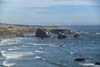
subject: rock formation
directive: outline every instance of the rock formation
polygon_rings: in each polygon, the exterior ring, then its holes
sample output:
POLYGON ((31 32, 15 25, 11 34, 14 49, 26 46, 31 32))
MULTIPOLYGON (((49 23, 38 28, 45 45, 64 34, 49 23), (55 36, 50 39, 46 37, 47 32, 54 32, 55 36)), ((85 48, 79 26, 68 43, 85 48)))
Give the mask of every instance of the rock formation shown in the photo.
POLYGON ((44 37, 49 37, 50 35, 49 31, 45 30, 47 29, 42 29, 40 28, 36 30, 36 31, 35 37, 46 38, 44 37))
POLYGON ((57 38, 59 39, 63 39, 67 37, 66 36, 64 33, 60 32, 59 33, 57 38))

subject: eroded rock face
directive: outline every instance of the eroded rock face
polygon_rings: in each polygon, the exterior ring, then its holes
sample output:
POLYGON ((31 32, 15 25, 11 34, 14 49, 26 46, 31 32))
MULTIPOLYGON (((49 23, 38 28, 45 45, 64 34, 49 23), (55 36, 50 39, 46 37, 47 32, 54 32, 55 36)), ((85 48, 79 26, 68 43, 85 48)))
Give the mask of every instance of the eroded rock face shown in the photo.
POLYGON ((40 29, 40 28, 36 30, 36 31, 35 37, 46 38, 44 37, 49 37, 50 35, 48 31, 44 29, 40 29))

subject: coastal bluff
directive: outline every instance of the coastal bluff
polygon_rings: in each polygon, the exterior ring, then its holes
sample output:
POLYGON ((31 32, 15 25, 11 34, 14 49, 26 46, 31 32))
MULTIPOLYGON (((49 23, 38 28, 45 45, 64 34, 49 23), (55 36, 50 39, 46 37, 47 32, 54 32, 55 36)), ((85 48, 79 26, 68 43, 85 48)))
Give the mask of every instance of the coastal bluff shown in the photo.
POLYGON ((12 24, 0 23, 0 37, 19 37, 32 36, 36 36, 37 37, 38 36, 43 37, 41 36, 49 37, 53 34, 58 34, 60 32, 67 34, 71 34, 72 32, 72 30, 68 29, 63 29, 58 26, 43 26, 39 25, 41 26, 37 25, 24 25, 12 24), (35 31, 39 31, 37 32, 35 31), (40 34, 39 32, 40 31, 40 34), (35 35, 36 34, 38 35, 35 35), (43 34, 44 34, 44 35, 43 36, 43 34))

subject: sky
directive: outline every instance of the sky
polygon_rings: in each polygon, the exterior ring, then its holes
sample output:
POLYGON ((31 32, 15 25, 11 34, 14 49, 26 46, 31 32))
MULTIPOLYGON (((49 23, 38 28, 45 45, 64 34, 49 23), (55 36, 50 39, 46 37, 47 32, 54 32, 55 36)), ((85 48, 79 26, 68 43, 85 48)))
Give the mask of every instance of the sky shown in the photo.
POLYGON ((18 24, 39 25, 100 25, 100 19, 99 21, 100 15, 99 17, 100 13, 99 15, 100 7, 99 9, 100 5, 99 4, 100 0, 0 0, 0 22, 5 23, 18 24))

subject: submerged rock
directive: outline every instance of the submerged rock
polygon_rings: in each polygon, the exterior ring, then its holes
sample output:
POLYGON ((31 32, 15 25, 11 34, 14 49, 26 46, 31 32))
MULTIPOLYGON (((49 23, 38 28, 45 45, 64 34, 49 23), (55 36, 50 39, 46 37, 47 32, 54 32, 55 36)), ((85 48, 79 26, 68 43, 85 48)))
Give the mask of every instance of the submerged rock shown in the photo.
POLYGON ((47 30, 43 29, 39 29, 41 28, 37 29, 36 32, 35 37, 46 38, 44 37, 49 37, 50 35, 50 34, 47 30))
POLYGON ((95 62, 95 65, 100 65, 100 62, 95 62))
POLYGON ((57 39, 58 38, 59 39, 63 39, 67 37, 64 33, 59 32, 57 39))
POLYGON ((87 60, 84 58, 77 58, 73 61, 76 61, 81 62, 87 60))

